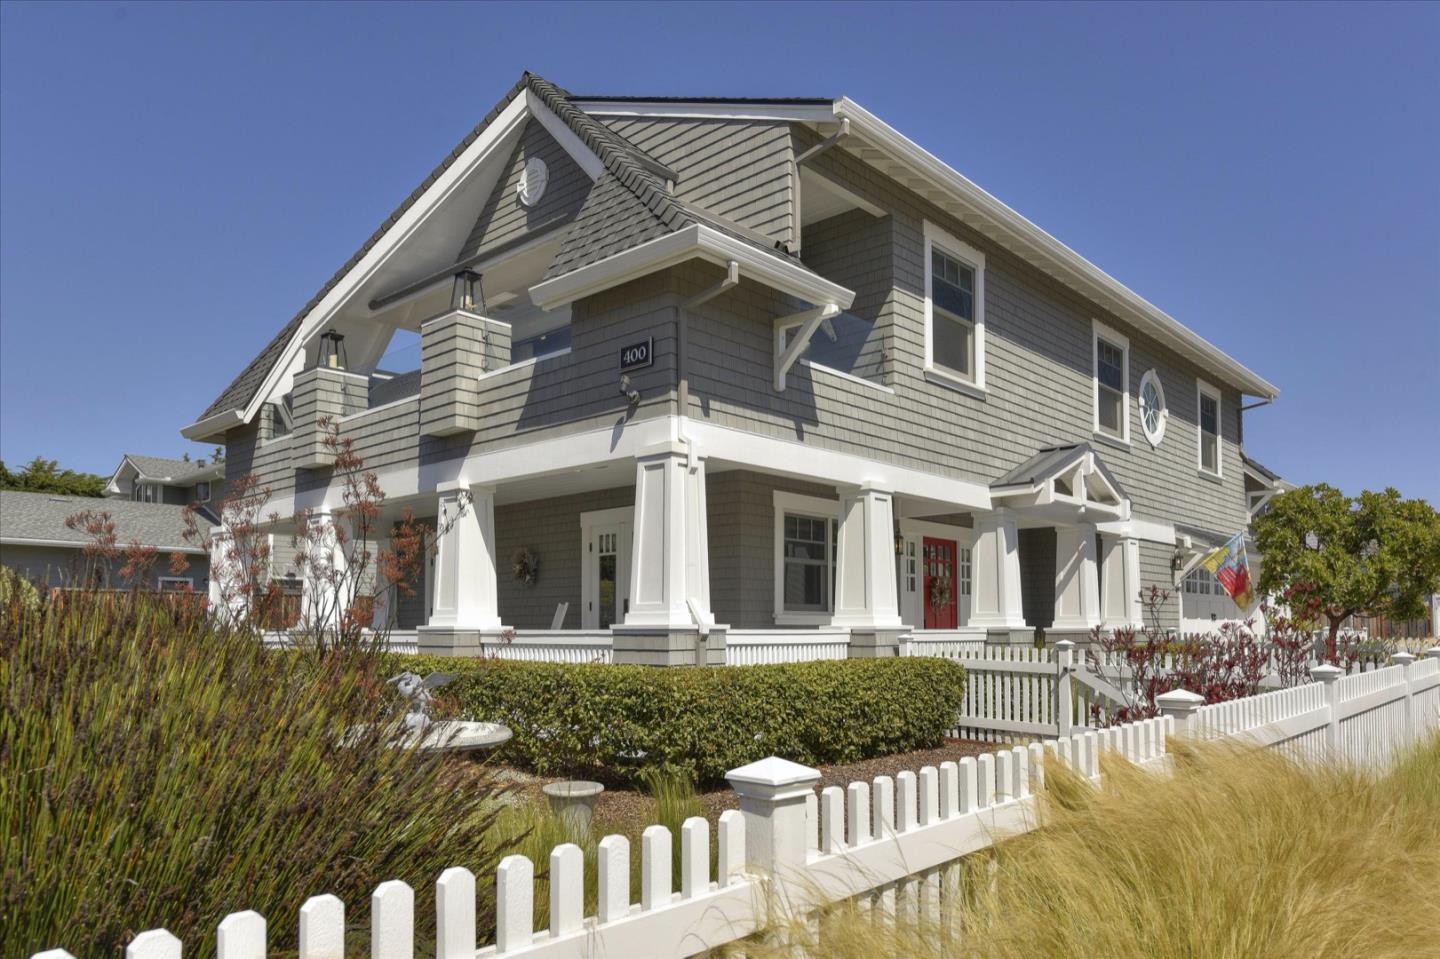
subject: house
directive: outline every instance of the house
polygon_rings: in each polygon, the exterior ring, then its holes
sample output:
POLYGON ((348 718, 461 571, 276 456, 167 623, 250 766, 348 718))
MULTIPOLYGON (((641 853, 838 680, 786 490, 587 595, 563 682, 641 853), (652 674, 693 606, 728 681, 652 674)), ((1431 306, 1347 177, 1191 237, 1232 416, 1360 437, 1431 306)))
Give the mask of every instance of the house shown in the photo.
POLYGON ((1193 557, 1246 528, 1251 506, 1241 449, 1245 397, 1274 399, 1278 388, 1117 281, 850 99, 755 99, 577 96, 527 73, 183 432, 192 439, 225 444, 227 481, 253 472, 282 516, 305 506, 322 525, 341 499, 319 423, 332 417, 388 491, 391 518, 405 507, 445 528, 421 589, 379 611, 427 650, 466 653, 502 629, 606 631, 618 662, 709 662, 730 637, 749 631, 823 634, 857 655, 891 655, 905 633, 1023 642, 1085 637, 1092 626, 1138 624, 1142 586, 1169 589, 1162 623, 1176 629, 1184 617, 1177 575, 1193 557), (418 346, 418 369, 380 370, 380 357, 418 346))
POLYGON ((89 585, 208 590, 208 552, 186 538, 185 508, 193 504, 204 527, 219 520, 212 508, 224 497, 224 463, 173 459, 125 454, 106 486, 104 499, 38 492, 0 491, 0 565, 10 566, 33 580, 52 586, 89 585), (116 545, 121 551, 133 541, 157 549, 156 561, 140 583, 122 574, 125 557, 95 555, 95 534, 66 526, 67 518, 86 512, 107 514, 114 527, 116 545), (189 567, 178 573, 170 568, 170 554, 178 552, 186 556, 189 567))

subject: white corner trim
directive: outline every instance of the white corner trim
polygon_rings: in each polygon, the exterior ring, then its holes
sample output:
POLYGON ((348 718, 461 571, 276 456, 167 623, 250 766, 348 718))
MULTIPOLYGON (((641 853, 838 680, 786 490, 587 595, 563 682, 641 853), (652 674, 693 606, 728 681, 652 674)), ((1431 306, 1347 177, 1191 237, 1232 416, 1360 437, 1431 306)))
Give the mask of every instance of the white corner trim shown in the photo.
POLYGON ((1014 238, 1008 245, 1030 261, 1043 260, 1066 284, 1101 303, 1140 328, 1153 333, 1165 343, 1223 373, 1232 384, 1253 395, 1274 399, 1280 394, 1278 388, 1125 286, 1032 222, 846 96, 834 103, 834 116, 850 119, 852 137, 873 147, 933 183, 957 205, 991 222, 999 231, 1014 238))
POLYGON ((1223 399, 1220 390, 1202 379, 1196 378, 1196 400, 1195 417, 1196 439, 1196 467, 1202 475, 1218 478, 1223 477, 1224 420, 1223 415, 1223 399), (1202 424, 1201 403, 1201 396, 1208 396, 1214 400, 1216 405, 1216 466, 1214 470, 1203 467, 1203 446, 1204 432, 1202 424))
POLYGON ((936 224, 926 220, 923 224, 924 249, 923 256, 924 371, 948 378, 963 387, 970 387, 983 392, 985 388, 985 284, 986 258, 984 253, 954 236, 936 224), (973 381, 945 368, 936 366, 933 355, 933 315, 931 253, 934 246, 971 267, 974 273, 974 359, 975 367, 973 381))
POLYGON ((738 261, 745 276, 817 305, 833 304, 841 309, 849 308, 854 298, 853 291, 824 279, 801 266, 704 225, 696 223, 531 287, 529 291, 532 301, 543 309, 550 310, 584 297, 697 257, 722 266, 738 261))
POLYGON ((1129 338, 1096 319, 1092 318, 1092 428, 1095 435, 1118 441, 1128 448, 1130 444, 1130 396, 1129 383, 1130 349, 1129 338), (1118 437, 1104 432, 1101 427, 1099 413, 1098 349, 1101 338, 1122 349, 1121 433, 1118 437))
POLYGON ((596 181, 604 170, 603 161, 546 105, 544 101, 528 88, 524 92, 526 106, 530 113, 576 162, 592 181, 596 181))

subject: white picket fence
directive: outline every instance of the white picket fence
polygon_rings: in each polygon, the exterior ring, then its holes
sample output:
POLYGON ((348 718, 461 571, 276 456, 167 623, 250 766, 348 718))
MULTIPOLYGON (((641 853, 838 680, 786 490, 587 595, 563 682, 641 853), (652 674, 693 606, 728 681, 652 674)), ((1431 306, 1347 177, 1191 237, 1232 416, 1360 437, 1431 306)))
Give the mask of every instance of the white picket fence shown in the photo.
POLYGON ((1382 767, 1392 759, 1396 751, 1421 734, 1440 727, 1440 647, 1420 659, 1406 652, 1393 655, 1394 665, 1346 676, 1335 666, 1318 666, 1311 670, 1314 683, 1214 705, 1184 705, 1184 697, 1166 693, 1159 701, 1187 732, 1202 738, 1240 737, 1259 745, 1280 749, 1294 758, 1312 760, 1331 755, 1360 766, 1382 767))
MULTIPOLYGON (((710 862, 709 821, 691 817, 680 827, 681 876, 672 876, 672 833, 654 824, 641 834, 641 901, 630 900, 630 843, 620 835, 600 840, 597 859, 598 907, 595 916, 584 916, 584 854, 574 843, 558 846, 549 854, 549 928, 537 932, 533 926, 535 864, 520 854, 505 857, 496 871, 495 942, 477 950, 476 877, 463 866, 445 870, 436 882, 437 958, 585 959, 600 956, 676 959, 705 952, 760 931, 779 914, 805 915, 825 903, 851 899, 886 914, 936 919, 958 889, 961 858, 1037 826, 1035 791, 1043 784, 1043 762, 1062 761, 1098 782, 1101 752, 1111 751, 1141 765, 1161 765, 1174 721, 1165 717, 977 756, 815 793, 819 771, 774 757, 732 771, 728 777, 742 807, 718 817, 716 861, 710 862)), ((404 882, 380 883, 371 898, 371 959, 413 959, 415 944, 414 890, 404 882)), ((299 910, 299 959, 344 959, 345 905, 331 894, 310 898, 299 910)), ((264 959, 271 935, 263 916, 249 910, 227 916, 216 931, 219 959, 264 959)), ((183 944, 165 929, 144 931, 126 948, 126 959, 180 959, 183 944)), ((55 948, 33 959, 60 959, 69 953, 55 948)))

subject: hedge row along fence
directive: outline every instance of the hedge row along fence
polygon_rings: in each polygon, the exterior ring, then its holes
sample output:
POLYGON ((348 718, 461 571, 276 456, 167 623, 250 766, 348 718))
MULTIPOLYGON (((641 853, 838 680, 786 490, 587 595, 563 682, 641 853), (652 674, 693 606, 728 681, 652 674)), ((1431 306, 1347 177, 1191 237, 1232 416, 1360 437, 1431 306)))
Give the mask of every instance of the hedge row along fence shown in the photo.
POLYGON ((902 751, 937 746, 955 722, 963 701, 966 673, 960 664, 937 658, 855 659, 753 666, 664 669, 628 665, 543 663, 406 656, 396 664, 422 674, 433 671, 458 672, 458 681, 438 691, 445 711, 461 718, 504 723, 515 732, 506 756, 543 774, 611 774, 627 780, 646 767, 687 775, 700 784, 720 781, 726 771, 775 754, 809 765, 846 763, 902 751))

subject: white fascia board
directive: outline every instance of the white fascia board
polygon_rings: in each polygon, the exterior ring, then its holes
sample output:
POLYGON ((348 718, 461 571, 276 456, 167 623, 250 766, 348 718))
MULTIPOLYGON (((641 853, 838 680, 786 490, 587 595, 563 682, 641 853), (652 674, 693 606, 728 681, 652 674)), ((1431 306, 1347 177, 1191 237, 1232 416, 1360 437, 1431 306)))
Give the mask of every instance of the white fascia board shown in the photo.
POLYGON ((229 429, 247 422, 249 417, 239 410, 232 409, 223 411, 205 419, 197 421, 182 428, 180 432, 186 438, 198 441, 218 440, 223 439, 224 433, 229 429))
POLYGON ((763 120, 789 122, 818 123, 835 122, 834 104, 816 104, 710 103, 706 102, 658 101, 631 102, 598 100, 572 100, 577 108, 590 115, 735 120, 763 120))
POLYGON ((852 132, 933 182, 963 205, 992 220, 1002 229, 1028 243, 1082 293, 1100 293, 1102 303, 1113 306, 1121 317, 1172 346, 1189 353, 1248 394, 1273 399, 1279 395, 1278 388, 1134 292, 976 184, 848 98, 842 98, 834 104, 835 117, 850 119, 852 132))
MULTIPOLYGON (((421 227, 491 154, 497 144, 502 142, 530 115, 529 98, 517 95, 495 119, 466 149, 461 155, 425 192, 302 320, 301 326, 242 413, 227 425, 249 422, 272 391, 306 341, 319 329, 326 326, 357 290, 421 227)), ((211 421, 223 421, 226 412, 181 429, 186 438, 206 438, 216 433, 211 421)))
POLYGON ((855 292, 822 278, 808 270, 705 225, 696 223, 531 287, 529 291, 532 302, 543 309, 549 310, 696 257, 724 266, 733 261, 739 264, 742 275, 817 305, 834 305, 844 310, 853 302, 855 292))
POLYGON ((593 182, 604 172, 604 163, 535 93, 527 88, 523 93, 529 112, 575 161, 593 182))

